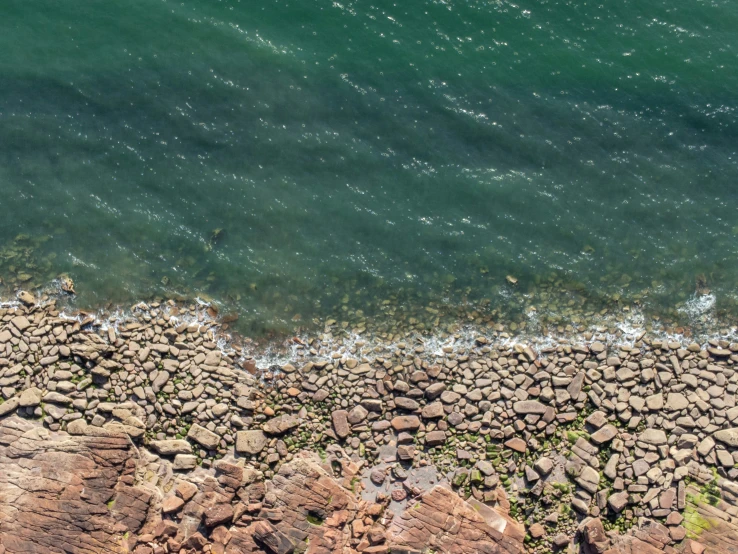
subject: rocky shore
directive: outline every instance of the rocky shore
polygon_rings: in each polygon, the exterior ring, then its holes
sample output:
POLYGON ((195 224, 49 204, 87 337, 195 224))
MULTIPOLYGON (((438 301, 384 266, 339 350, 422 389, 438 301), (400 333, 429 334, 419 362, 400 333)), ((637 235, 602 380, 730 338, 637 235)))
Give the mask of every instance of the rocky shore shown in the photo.
POLYGON ((592 332, 580 342, 538 347, 495 334, 477 337, 473 343, 429 348, 421 338, 380 346, 356 342, 344 347, 331 340, 330 323, 323 336, 291 340, 289 362, 261 368, 248 344, 233 340, 201 307, 154 303, 137 306, 114 322, 59 313, 53 301, 39 302, 31 295, 20 295, 21 302, 0 311, 0 551, 92 553, 290 552, 459 552, 542 552, 571 549, 589 552, 737 552, 738 513, 738 345, 715 339, 706 344, 671 342, 642 334, 623 344, 592 332))

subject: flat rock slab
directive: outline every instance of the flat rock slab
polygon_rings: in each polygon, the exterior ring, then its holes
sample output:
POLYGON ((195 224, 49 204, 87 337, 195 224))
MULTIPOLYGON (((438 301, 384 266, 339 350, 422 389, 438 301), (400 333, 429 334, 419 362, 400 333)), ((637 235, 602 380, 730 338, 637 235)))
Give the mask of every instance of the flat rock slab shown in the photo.
POLYGON ((161 455, 167 456, 171 456, 179 454, 190 454, 192 451, 192 446, 188 441, 179 439, 174 439, 170 440, 165 440, 151 441, 150 446, 152 449, 161 455))
POLYGON ((53 433, 30 421, 11 416, 0 421, 0 537, 7 553, 26 552, 30 553, 55 552, 97 554, 121 554, 129 552, 125 536, 138 532, 147 517, 152 493, 146 489, 130 486, 125 482, 133 479, 135 450, 127 436, 116 434, 101 436, 71 436, 63 432, 53 433))
POLYGON ((410 432, 417 431, 420 427, 420 419, 416 416, 397 416, 391 420, 391 425, 396 432, 410 432))
POLYGON ((262 425, 262 429, 265 433, 273 435, 281 435, 294 428, 299 424, 299 420, 296 416, 285 414, 271 419, 262 425))
POLYGON ((544 414, 547 410, 547 406, 537 401, 529 400, 524 401, 520 401, 513 404, 513 410, 518 414, 544 414))
POLYGON ((266 435, 260 430, 251 430, 247 431, 240 431, 236 433, 236 442, 235 449, 238 453, 255 455, 261 452, 265 448, 269 441, 266 435))
POLYGON ((187 437, 208 449, 212 450, 217 448, 221 438, 215 433, 206 429, 198 424, 193 424, 188 432, 187 437))

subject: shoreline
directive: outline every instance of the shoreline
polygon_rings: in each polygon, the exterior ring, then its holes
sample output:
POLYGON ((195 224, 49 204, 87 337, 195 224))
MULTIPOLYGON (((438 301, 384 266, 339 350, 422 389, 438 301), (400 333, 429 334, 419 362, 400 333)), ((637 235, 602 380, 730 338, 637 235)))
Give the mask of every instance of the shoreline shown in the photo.
POLYGON ((699 526, 684 517, 686 488, 693 483, 706 496, 737 505, 738 490, 738 416, 738 344, 717 338, 705 343, 656 339, 640 329, 632 337, 592 333, 581 342, 525 343, 500 331, 496 337, 451 335, 447 342, 397 342, 381 345, 356 339, 337 347, 330 332, 311 338, 293 337, 279 365, 257 356, 254 343, 229 333, 200 305, 138 304, 108 325, 92 316, 74 319, 57 311, 53 300, 44 306, 6 305, 0 309, 0 416, 39 421, 50 431, 82 436, 109 433, 127 435, 136 444, 165 460, 175 472, 215 469, 225 459, 254 469, 270 480, 305 451, 324 455, 338 447, 351 462, 370 472, 361 486, 389 499, 390 511, 400 512, 422 491, 406 485, 410 473, 435 468, 430 484, 444 483, 464 499, 482 503, 528 528, 527 551, 538 552, 576 539, 579 526, 590 517, 600 519, 605 529, 622 533, 641 528, 644 517, 667 525, 671 543, 698 537, 699 526))

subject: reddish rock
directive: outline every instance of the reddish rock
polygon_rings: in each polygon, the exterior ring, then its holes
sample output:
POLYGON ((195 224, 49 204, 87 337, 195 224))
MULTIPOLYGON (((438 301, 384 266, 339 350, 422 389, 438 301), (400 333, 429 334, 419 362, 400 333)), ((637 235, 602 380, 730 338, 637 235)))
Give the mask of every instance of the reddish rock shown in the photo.
POLYGON ((173 513, 178 512, 184 505, 184 501, 180 498, 176 496, 172 496, 165 499, 162 503, 161 509, 163 514, 173 513))
POLYGON ((135 471, 134 450, 127 436, 103 432, 104 436, 71 436, 63 432, 51 432, 30 421, 11 416, 0 420, 0 537, 7 552, 41 553, 46 552, 83 552, 87 554, 121 554, 129 550, 123 535, 137 533, 147 518, 152 492, 131 486, 132 476, 135 471))
POLYGON ((413 432, 419 429, 421 424, 420 420, 417 416, 412 415, 408 416, 397 416, 391 420, 391 425, 396 432, 413 432))

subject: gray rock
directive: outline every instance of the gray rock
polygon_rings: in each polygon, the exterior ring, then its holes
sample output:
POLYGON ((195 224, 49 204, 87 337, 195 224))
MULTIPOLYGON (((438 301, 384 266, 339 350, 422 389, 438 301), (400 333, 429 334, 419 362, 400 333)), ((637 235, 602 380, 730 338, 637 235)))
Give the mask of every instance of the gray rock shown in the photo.
POLYGON ((667 439, 666 435, 664 431, 659 429, 647 429, 638 436, 638 440, 647 444, 655 446, 658 446, 667 444, 667 439))
POLYGON ((42 391, 36 387, 32 387, 22 392, 19 398, 19 405, 22 407, 33 407, 38 406, 41 402, 42 395, 42 391))
POLYGON ((689 402, 683 394, 679 393, 668 393, 665 408, 668 411, 681 411, 689 406, 689 402))
POLYGON ((423 418, 431 419, 443 417, 445 414, 444 408, 442 402, 434 402, 423 407, 421 414, 423 418))
POLYGON ((396 397, 394 400, 396 407, 408 411, 413 411, 418 410, 420 406, 418 402, 410 398, 404 397, 396 397))
POLYGON ((439 446, 445 444, 446 440, 446 432, 438 430, 427 433, 425 437, 425 442, 428 447, 432 447, 439 446))
POLYGON ((262 428, 265 433, 273 435, 281 435, 298 426, 299 420, 295 415, 285 414, 273 418, 263 424, 262 428))
POLYGON ((151 441, 150 447, 159 454, 165 456, 170 456, 178 454, 188 454, 192 452, 192 446, 188 441, 180 439, 170 439, 168 440, 159 440, 151 441))
POLYGON ((513 404, 513 410, 518 414, 544 414, 548 408, 545 405, 537 401, 531 400, 527 400, 525 401, 518 401, 513 404))
POLYGON ((535 470, 542 476, 546 476, 552 472, 554 465, 553 461, 547 457, 542 457, 535 462, 534 465, 535 470))
POLYGON ((350 434, 351 430, 350 426, 348 422, 348 412, 345 410, 334 410, 331 415, 333 427, 335 432, 339 439, 344 439, 350 434))
POLYGON ((187 437, 198 443, 209 450, 214 450, 219 445, 220 437, 216 434, 195 423, 190 428, 187 437))
POLYGON ((172 467, 175 470, 190 470, 194 469, 197 465, 197 458, 195 455, 185 454, 179 454, 175 456, 172 467))
POLYGON ((365 420, 368 415, 368 410, 361 405, 356 405, 349 413, 347 419, 349 424, 355 425, 365 420))
POLYGON ((615 426, 611 424, 607 424, 595 432, 591 435, 591 439, 595 444, 600 445, 611 441, 617 436, 618 430, 615 426))
POLYGON ((237 453, 254 455, 258 454, 268 445, 269 440, 262 430, 248 430, 246 431, 240 431, 236 433, 236 442, 235 449, 237 453))
POLYGON ((738 447, 738 428, 731 428, 717 431, 713 435, 714 439, 735 448, 738 447))
POLYGON ((622 491, 612 495, 608 498, 607 502, 609 506, 615 513, 619 513, 627 506, 628 502, 628 491, 622 491))

